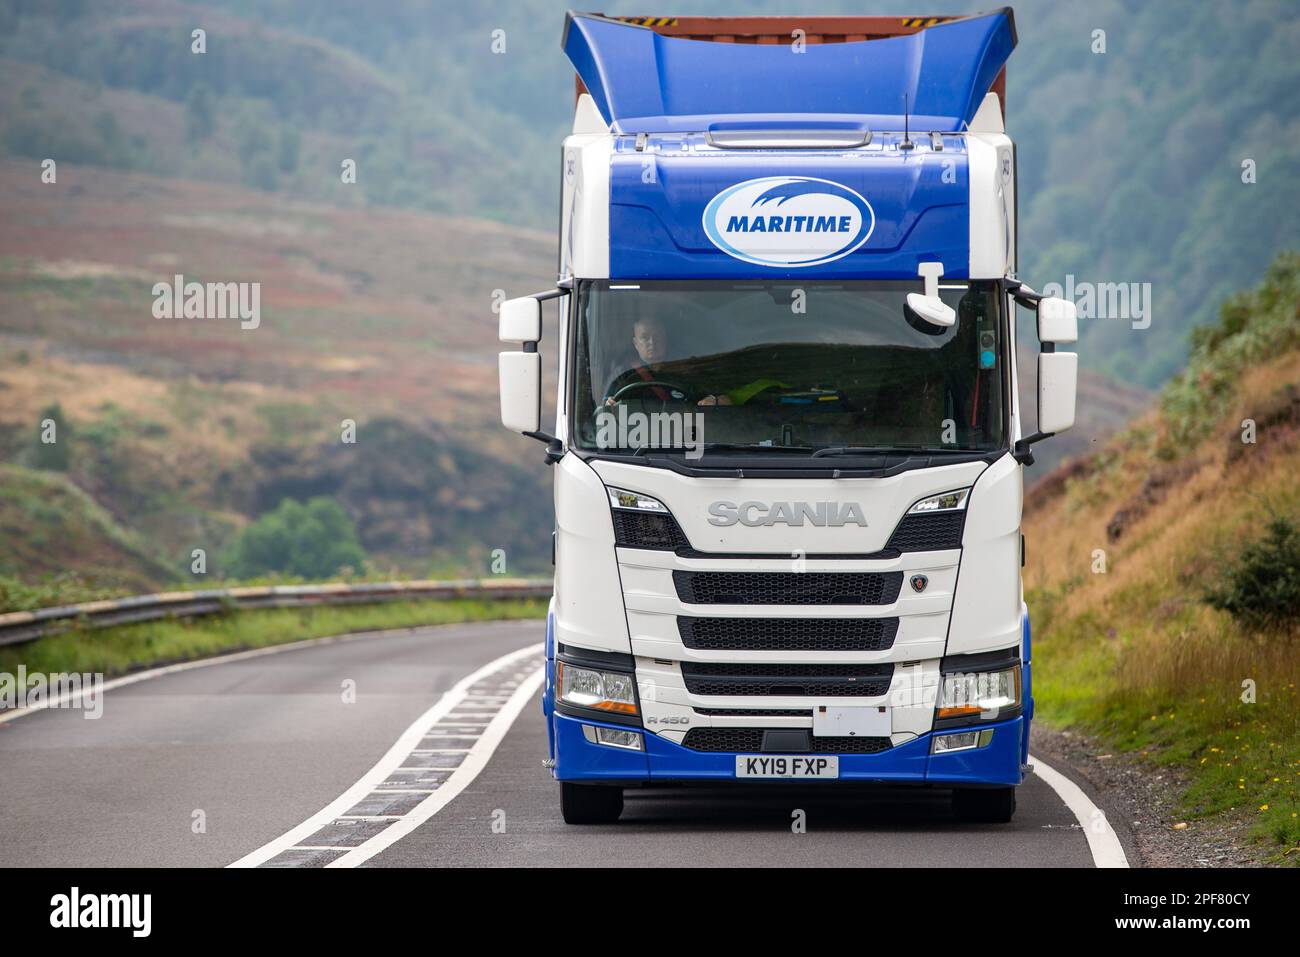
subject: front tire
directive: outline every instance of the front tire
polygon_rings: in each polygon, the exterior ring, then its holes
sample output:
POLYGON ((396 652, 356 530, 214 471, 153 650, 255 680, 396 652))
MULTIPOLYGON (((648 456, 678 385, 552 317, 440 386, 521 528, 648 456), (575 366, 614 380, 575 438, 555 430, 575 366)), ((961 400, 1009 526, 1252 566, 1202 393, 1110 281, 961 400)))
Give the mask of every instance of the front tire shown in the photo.
POLYGON ((615 786, 578 784, 569 782, 561 782, 561 812, 566 824, 576 825, 610 823, 617 821, 624 807, 623 788, 615 786))
POLYGON ((954 790, 952 796, 952 805, 954 813, 959 821, 974 823, 1007 823, 1011 821, 1016 809, 1015 787, 1000 787, 996 788, 959 788, 954 790))

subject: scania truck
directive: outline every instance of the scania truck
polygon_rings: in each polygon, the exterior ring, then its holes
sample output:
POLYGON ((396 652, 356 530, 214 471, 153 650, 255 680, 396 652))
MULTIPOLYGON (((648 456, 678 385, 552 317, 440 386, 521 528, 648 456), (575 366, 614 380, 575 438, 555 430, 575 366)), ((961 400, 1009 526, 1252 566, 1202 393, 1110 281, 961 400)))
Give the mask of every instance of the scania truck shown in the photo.
POLYGON ((1026 772, 1032 703, 1030 627, 1023 597, 1022 474, 1037 442, 1073 425, 1078 356, 1056 349, 1077 339, 1074 303, 1040 296, 1017 276, 1016 151, 1004 128, 1003 66, 1017 42, 1011 9, 985 15, 955 18, 625 18, 569 13, 561 45, 579 75, 573 129, 562 145, 558 277, 554 289, 505 301, 499 309, 501 418, 506 427, 541 441, 554 472, 554 591, 546 626, 543 712, 563 819, 573 825, 616 821, 628 790, 661 786, 879 783, 948 790, 958 820, 1008 822, 1026 772), (1037 369, 1017 369, 1015 308, 1036 312, 1037 369), (557 382, 554 428, 542 430, 543 354, 557 382), (1020 375, 1032 373, 1037 415, 1029 421, 1018 398, 1020 375), (556 342, 542 342, 543 303, 558 310, 556 342))

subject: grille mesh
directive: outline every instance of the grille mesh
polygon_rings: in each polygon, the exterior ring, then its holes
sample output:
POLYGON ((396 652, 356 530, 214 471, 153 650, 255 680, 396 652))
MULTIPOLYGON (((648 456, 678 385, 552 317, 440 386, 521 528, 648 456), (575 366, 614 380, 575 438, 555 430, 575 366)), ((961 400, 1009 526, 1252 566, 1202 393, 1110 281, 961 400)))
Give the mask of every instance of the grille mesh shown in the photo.
MULTIPOLYGON (((762 753, 764 729, 734 728, 697 728, 689 730, 683 742, 684 746, 696 751, 715 752, 762 753)), ((858 737, 838 736, 834 737, 811 737, 812 753, 845 754, 879 753, 892 747, 889 737, 858 737)))
POLYGON ((684 602, 694 604, 784 604, 788 605, 889 604, 897 599, 902 583, 902 572, 704 572, 675 570, 673 577, 678 596, 684 602))
POLYGON ((891 648, 898 630, 898 618, 699 618, 680 616, 676 619, 684 647, 699 650, 859 651, 879 651, 891 648))
POLYGON ((960 548, 966 513, 965 509, 952 511, 906 515, 896 528, 886 547, 902 551, 919 551, 953 549, 960 548))
POLYGON ((757 708, 753 709, 737 708, 693 708, 697 714, 708 716, 735 717, 801 717, 812 718, 812 709, 769 709, 757 708))
POLYGON ((892 680, 893 664, 863 664, 841 663, 814 664, 756 663, 705 663, 683 662, 681 666, 687 690, 692 694, 722 696, 824 696, 879 697, 887 692, 892 680))
POLYGON ((688 548, 690 544, 674 518, 670 515, 619 509, 612 510, 616 545, 635 548, 663 550, 674 550, 688 548))

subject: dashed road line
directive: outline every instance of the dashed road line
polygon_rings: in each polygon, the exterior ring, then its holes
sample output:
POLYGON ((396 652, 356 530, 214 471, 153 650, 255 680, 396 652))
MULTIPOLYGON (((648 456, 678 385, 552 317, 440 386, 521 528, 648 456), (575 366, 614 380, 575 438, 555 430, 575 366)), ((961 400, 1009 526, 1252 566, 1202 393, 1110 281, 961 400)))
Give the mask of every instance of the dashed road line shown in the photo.
POLYGON ((475 778, 526 701, 541 686, 541 668, 520 668, 523 661, 540 664, 541 644, 534 644, 495 659, 461 680, 409 726, 377 763, 350 788, 307 820, 229 865, 233 867, 291 866, 356 866, 439 810, 475 778), (453 754, 432 754, 419 746, 431 731, 447 730, 440 722, 459 714, 467 698, 494 693, 507 701, 477 732, 464 732, 458 736, 476 741, 467 751, 453 754), (380 805, 401 794, 425 796, 417 801, 407 799, 409 806, 395 820, 369 821, 362 807, 380 805), (385 843, 381 840, 391 830, 396 835, 385 843))

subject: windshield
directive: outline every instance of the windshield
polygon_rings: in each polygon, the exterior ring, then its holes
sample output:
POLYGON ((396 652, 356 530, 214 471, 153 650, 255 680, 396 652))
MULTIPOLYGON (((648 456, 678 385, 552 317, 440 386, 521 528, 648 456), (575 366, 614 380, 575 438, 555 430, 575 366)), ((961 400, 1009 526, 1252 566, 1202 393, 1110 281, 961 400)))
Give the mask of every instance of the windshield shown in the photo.
POLYGON ((688 420, 706 451, 727 451, 726 447, 807 455, 836 448, 971 452, 996 450, 1004 445, 1004 338, 1000 286, 995 281, 941 284, 940 297, 957 311, 957 322, 949 328, 930 326, 904 312, 906 293, 922 291, 919 282, 648 282, 630 283, 581 281, 576 294, 573 441, 578 448, 626 453, 649 447, 682 447, 682 440, 631 428, 640 420, 668 413, 688 420))

